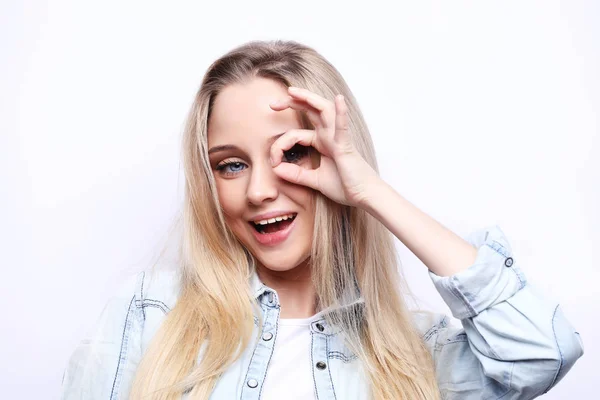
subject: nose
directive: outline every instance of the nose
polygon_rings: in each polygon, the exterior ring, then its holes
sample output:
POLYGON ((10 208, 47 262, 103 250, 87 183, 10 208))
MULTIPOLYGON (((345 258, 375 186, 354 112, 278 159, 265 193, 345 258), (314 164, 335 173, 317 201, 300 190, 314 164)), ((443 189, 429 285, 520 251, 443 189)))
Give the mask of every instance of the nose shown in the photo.
POLYGON ((278 195, 278 182, 279 178, 273 171, 273 170, 267 159, 267 162, 256 165, 251 169, 251 174, 246 193, 248 202, 254 205, 259 205, 263 202, 276 199, 278 195))

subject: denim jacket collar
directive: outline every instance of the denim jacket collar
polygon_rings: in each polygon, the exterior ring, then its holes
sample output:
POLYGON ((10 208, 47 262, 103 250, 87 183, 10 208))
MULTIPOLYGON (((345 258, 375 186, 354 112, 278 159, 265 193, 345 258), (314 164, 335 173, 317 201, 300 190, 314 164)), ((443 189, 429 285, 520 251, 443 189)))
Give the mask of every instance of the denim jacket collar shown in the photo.
MULTIPOLYGON (((263 309, 266 307, 280 309, 280 303, 276 290, 269 287, 262 282, 255 270, 252 270, 250 278, 250 286, 255 299, 262 305, 263 309)), ((311 327, 311 331, 326 335, 334 335, 340 332, 339 328, 331 326, 327 321, 323 313, 318 311, 312 318, 311 327)))

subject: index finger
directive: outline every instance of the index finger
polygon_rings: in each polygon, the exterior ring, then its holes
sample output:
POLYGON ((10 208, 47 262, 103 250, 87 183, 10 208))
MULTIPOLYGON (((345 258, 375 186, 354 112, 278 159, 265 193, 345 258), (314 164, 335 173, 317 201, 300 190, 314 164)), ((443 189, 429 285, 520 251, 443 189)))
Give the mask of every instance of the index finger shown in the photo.
POLYGON ((284 152, 292 148, 296 144, 300 144, 307 146, 315 147, 314 145, 316 141, 316 133, 314 130, 300 129, 291 129, 278 138, 272 145, 270 151, 270 155, 271 165, 274 167, 280 164, 284 152))

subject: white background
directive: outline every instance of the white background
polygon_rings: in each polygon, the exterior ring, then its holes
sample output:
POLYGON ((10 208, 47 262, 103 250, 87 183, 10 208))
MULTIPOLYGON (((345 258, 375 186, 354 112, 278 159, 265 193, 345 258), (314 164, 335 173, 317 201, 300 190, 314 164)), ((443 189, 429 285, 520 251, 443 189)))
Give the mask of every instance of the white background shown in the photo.
MULTIPOLYGON (((497 223, 509 237, 516 258, 531 281, 559 302, 584 341, 586 354, 545 399, 585 399, 597 395, 599 306, 600 178, 599 110, 600 102, 600 8, 597 2, 564 1, 342 2, 313 1, 241 2, 161 2, 3 1, 0 7, 0 228, 1 274, 0 385, 3 398, 57 398, 64 365, 77 343, 91 327, 121 278, 152 263, 180 205, 183 184, 179 148, 184 119, 203 75, 210 62, 233 47, 252 39, 293 39, 314 47, 338 67, 357 96, 374 138, 382 175, 403 195, 460 235, 497 223)), ((429 280, 423 265, 400 244, 400 253, 409 282, 427 307, 447 312, 429 280)))

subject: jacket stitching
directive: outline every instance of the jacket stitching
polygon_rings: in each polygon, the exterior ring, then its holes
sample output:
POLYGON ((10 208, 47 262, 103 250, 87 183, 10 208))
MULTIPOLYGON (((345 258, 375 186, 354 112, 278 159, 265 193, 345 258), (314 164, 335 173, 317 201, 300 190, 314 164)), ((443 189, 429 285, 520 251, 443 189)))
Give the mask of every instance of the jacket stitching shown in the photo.
MULTIPOLYGON (((335 393, 335 389, 333 383, 333 381, 331 375, 331 365, 328 363, 327 367, 329 378, 333 394, 334 399, 337 400, 336 394, 335 393)), ((325 337, 326 343, 326 354, 330 353, 329 352, 329 338, 327 337, 325 337)))
POLYGON ((258 398, 260 398, 262 391, 264 387, 264 381, 265 381, 268 368, 270 362, 273 354, 274 353, 275 343, 277 336, 279 323, 278 321, 279 319, 277 315, 277 320, 275 326, 275 334, 273 338, 273 345, 271 350, 270 351, 269 358, 265 367, 265 370, 263 375, 260 389, 258 398))
POLYGON ((519 281, 519 290, 525 287, 525 286, 527 282, 519 271, 518 269, 513 267, 514 268, 511 268, 512 271, 516 276, 519 281))
POLYGON ((162 306, 154 304, 146 304, 141 307, 137 307, 140 308, 143 310, 147 307, 152 307, 160 309, 166 315, 167 313, 162 306))
POLYGON ((453 337, 447 339, 445 344, 460 342, 467 342, 468 340, 468 335, 465 333, 467 332, 462 332, 457 334, 453 337))
POLYGON ((119 359, 116 372, 111 391, 110 400, 114 399, 117 394, 119 384, 118 380, 121 376, 121 366, 125 361, 127 357, 127 351, 128 337, 126 334, 128 330, 131 325, 130 315, 132 310, 132 305, 135 299, 135 294, 131 300, 128 309, 123 330, 121 346, 119 355, 119 359), (117 389, 117 391, 114 390, 117 389))
MULTIPOLYGON (((506 249, 504 245, 495 240, 492 240, 492 243, 485 244, 499 254, 506 258, 510 256, 509 252, 506 249)), ((512 270, 512 271, 516 276, 520 283, 519 289, 521 289, 525 286, 526 282, 522 275, 518 272, 517 268, 514 267, 510 269, 512 270)))
POLYGON ((161 306, 166 310, 170 311, 170 307, 163 302, 159 300, 148 299, 144 299, 142 303, 144 305, 146 305, 146 303, 150 303, 157 304, 161 306))
MULTIPOLYGON (((256 344, 249 362, 248 367, 246 371, 246 376, 245 374, 244 380, 242 384, 242 396, 243 398, 243 394, 246 389, 246 384, 249 372, 251 368, 254 357, 256 353, 258 347, 258 343, 260 343, 260 336, 259 338, 259 342, 256 344)), ((264 330, 264 320, 262 329, 258 330, 260 335, 260 331, 264 330)))
MULTIPOLYGON (((142 301, 143 303, 144 297, 143 293, 145 276, 145 272, 146 271, 142 272, 141 284, 140 295, 140 301, 142 301)), ((146 316, 144 307, 142 307, 142 312, 144 320, 144 321, 146 320, 146 316)))
POLYGON ((135 306, 138 308, 155 307, 160 308, 166 315, 170 310, 170 309, 167 305, 160 301, 155 302, 151 300, 146 300, 142 301, 136 300, 136 302, 135 306))
POLYGON ((429 329, 423 336, 423 340, 426 341, 428 340, 441 329, 447 326, 447 318, 448 317, 444 316, 441 321, 436 324, 429 329))
POLYGON ((450 290, 455 296, 458 299, 463 303, 468 310, 469 314, 465 316, 468 317, 466 318, 471 317, 477 315, 476 311, 472 306, 466 297, 462 292, 457 286, 456 281, 455 283, 454 278, 451 278, 450 283, 450 290))
POLYGON ((512 363, 509 376, 508 383, 508 387, 510 388, 512 384, 512 379, 515 366, 515 362, 512 362, 512 363))
POLYGON ((141 300, 135 300, 135 304, 137 308, 154 307, 159 308, 166 314, 171 310, 169 306, 168 306, 163 302, 158 300, 148 299, 144 299, 143 301, 141 300))
MULTIPOLYGON (((507 250, 504 245, 495 240, 492 240, 492 243, 488 243, 487 246, 489 247, 499 254, 506 258, 510 256, 509 252, 507 250)), ((519 272, 517 268, 513 267, 511 269, 512 271, 516 276, 519 281, 520 285, 519 284, 519 289, 521 289, 525 286, 526 282, 526 281, 523 277, 519 272)))
POLYGON ((319 398, 316 382, 314 367, 313 351, 314 347, 314 334, 311 330, 311 368, 313 379, 313 385, 315 392, 316 399, 318 400, 319 398))
POLYGON ((485 244, 499 254, 505 257, 508 257, 508 252, 504 246, 495 240, 491 240, 492 243, 489 243, 485 244))
POLYGON ((328 358, 334 358, 339 359, 346 363, 351 361, 357 358, 357 356, 355 355, 348 356, 342 352, 336 351, 331 351, 329 352, 328 353, 328 358))
POLYGON ((548 392, 553 386, 554 385, 562 367, 564 363, 564 357, 559 345, 558 340, 556 334, 555 325, 555 321, 559 305, 557 305, 554 311, 552 319, 552 325, 553 333, 555 341, 560 357, 557 370, 550 384, 543 392, 544 393, 548 392))

